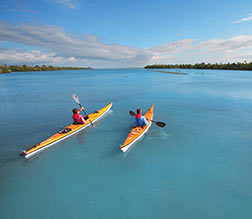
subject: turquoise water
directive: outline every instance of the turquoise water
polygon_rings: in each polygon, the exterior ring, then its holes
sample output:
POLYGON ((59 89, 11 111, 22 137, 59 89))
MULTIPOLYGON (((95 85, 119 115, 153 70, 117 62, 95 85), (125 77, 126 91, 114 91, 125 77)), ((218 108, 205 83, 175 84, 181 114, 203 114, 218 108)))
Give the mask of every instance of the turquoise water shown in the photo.
POLYGON ((53 72, 26 72, 0 75, 0 121, 1 127, 0 140, 0 218, 109 218, 124 218, 221 219, 248 219, 252 218, 252 102, 252 72, 242 71, 194 70, 171 70, 189 74, 187 75, 168 74, 142 69, 100 69, 96 70, 57 71, 53 72), (72 97, 73 92, 78 95, 87 112, 91 113, 112 101, 114 105, 110 113, 93 128, 88 128, 76 136, 53 147, 31 160, 26 161, 18 155, 20 151, 48 137, 71 122, 71 109, 77 106, 72 97), (125 153, 120 152, 119 145, 124 141, 132 126, 132 119, 127 111, 141 107, 145 111, 154 103, 154 119, 168 123, 163 129, 153 124, 144 138, 125 153))

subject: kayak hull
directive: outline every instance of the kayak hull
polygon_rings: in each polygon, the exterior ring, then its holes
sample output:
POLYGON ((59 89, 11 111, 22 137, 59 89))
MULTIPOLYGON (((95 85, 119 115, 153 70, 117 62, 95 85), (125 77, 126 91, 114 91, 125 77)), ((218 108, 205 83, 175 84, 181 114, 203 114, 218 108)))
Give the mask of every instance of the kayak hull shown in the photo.
POLYGON ((148 125, 147 125, 143 127, 135 127, 133 128, 124 142, 120 147, 120 149, 124 152, 125 152, 134 144, 141 139, 148 130, 153 122, 149 121, 153 119, 153 111, 154 105, 152 104, 150 108, 146 113, 145 115, 144 115, 148 122, 148 125))
MULTIPOLYGON (((63 133, 58 132, 44 141, 43 140, 40 144, 32 146, 28 149, 21 152, 20 155, 26 157, 24 158, 28 159, 52 146, 57 144, 66 139, 76 134, 91 125, 92 125, 89 120, 84 124, 71 124, 65 127, 63 130, 70 130, 69 132, 63 133)), ((112 106, 112 103, 109 104, 103 108, 95 112, 88 115, 93 124, 94 123, 96 122, 106 115, 112 106)))

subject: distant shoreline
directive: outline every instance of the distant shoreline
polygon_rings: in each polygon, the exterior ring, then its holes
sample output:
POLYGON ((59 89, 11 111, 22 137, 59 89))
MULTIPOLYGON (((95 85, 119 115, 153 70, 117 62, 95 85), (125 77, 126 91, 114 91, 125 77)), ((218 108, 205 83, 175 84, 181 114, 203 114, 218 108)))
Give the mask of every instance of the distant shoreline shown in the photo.
POLYGON ((68 70, 84 70, 93 69, 90 67, 64 67, 48 66, 44 65, 40 66, 36 65, 37 66, 30 66, 23 64, 25 65, 0 65, 0 74, 6 73, 17 72, 22 72, 39 71, 51 71, 68 70))
POLYGON ((206 69, 225 70, 247 70, 251 71, 252 69, 252 62, 248 63, 247 62, 239 63, 241 62, 233 63, 229 63, 225 64, 219 63, 214 64, 206 63, 202 62, 204 63, 188 64, 159 64, 147 65, 143 68, 150 69, 171 69, 175 68, 180 69, 206 69))

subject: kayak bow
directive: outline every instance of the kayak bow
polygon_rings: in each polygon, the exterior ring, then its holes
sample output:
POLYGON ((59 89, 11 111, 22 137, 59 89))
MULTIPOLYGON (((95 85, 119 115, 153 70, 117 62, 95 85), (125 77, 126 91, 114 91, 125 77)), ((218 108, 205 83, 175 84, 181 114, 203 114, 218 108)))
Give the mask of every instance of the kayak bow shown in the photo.
POLYGON ((153 109, 154 105, 152 104, 149 110, 144 115, 148 122, 148 125, 147 125, 143 127, 137 127, 133 128, 124 142, 120 147, 120 149, 124 152, 125 152, 135 143, 142 137, 143 137, 146 132, 147 132, 150 127, 152 122, 149 120, 152 120, 153 116, 153 109))
MULTIPOLYGON (((27 149, 20 152, 20 156, 24 156, 27 159, 54 145, 70 137, 91 125, 91 121, 88 121, 84 124, 71 124, 66 127, 60 131, 39 144, 33 146, 27 149)), ((95 112, 88 115, 88 116, 93 123, 94 123, 100 119, 109 111, 112 106, 112 102, 110 104, 99 110, 95 112)))

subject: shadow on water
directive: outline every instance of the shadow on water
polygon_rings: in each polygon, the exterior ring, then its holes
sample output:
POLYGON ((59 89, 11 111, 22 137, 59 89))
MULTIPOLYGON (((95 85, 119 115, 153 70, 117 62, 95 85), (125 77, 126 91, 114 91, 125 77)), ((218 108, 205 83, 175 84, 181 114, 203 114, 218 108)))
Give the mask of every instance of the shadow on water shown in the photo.
POLYGON ((129 125, 126 125, 124 126, 119 128, 117 127, 106 131, 110 133, 112 132, 125 133, 125 136, 124 133, 121 139, 123 139, 119 141, 118 144, 114 145, 113 149, 107 153, 102 157, 107 158, 111 159, 109 158, 113 157, 118 156, 121 156, 123 153, 125 153, 120 150, 120 146, 126 138, 130 131, 133 126, 129 125))
POLYGON ((105 158, 109 159, 113 157, 114 158, 116 156, 118 156, 122 153, 118 145, 116 148, 115 148, 111 151, 110 151, 103 156, 105 158))
POLYGON ((20 158, 18 154, 12 154, 12 156, 10 156, 7 158, 5 158, 1 159, 0 168, 1 168, 8 164, 9 163, 16 161, 18 161, 20 158))
POLYGON ((79 133, 78 135, 77 133, 78 144, 81 144, 79 145, 85 144, 85 143, 87 140, 87 138, 84 138, 84 137, 88 131, 89 130, 84 130, 84 131, 79 133))

